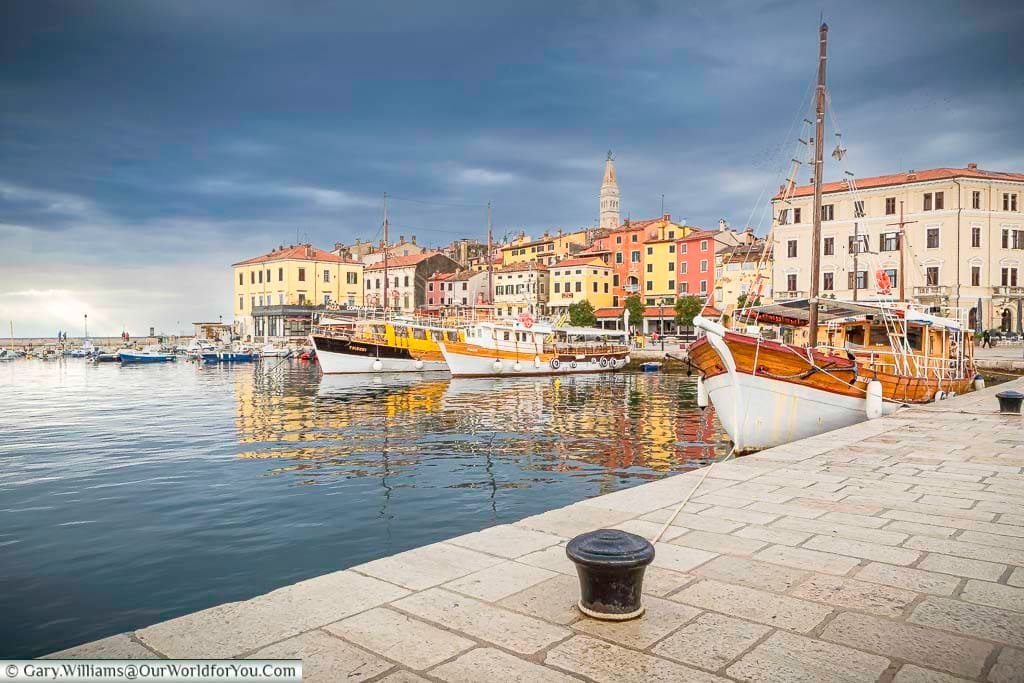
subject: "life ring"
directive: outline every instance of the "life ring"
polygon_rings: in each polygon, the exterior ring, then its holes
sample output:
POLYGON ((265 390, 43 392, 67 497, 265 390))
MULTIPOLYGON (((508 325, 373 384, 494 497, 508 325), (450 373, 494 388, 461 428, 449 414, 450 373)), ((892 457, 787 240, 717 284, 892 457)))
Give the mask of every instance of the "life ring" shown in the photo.
POLYGON ((534 317, 528 312, 524 311, 518 315, 518 320, 526 329, 530 329, 534 323, 534 317))
POLYGON ((600 357, 599 364, 601 368, 607 368, 608 364, 608 359, 604 357, 600 357))
POLYGON ((598 363, 598 359, 596 357, 592 357, 590 360, 590 364, 595 365, 599 364, 598 363))
POLYGON ((570 368, 575 369, 577 366, 577 362, 574 360, 570 362, 570 368))
POLYGON ((560 362, 558 358, 552 358, 550 362, 551 369, 558 370, 560 366, 560 362))
POLYGON ((878 270, 876 273, 876 282, 878 286, 879 293, 884 294, 890 294, 891 292, 892 282, 890 277, 886 271, 882 270, 878 270))

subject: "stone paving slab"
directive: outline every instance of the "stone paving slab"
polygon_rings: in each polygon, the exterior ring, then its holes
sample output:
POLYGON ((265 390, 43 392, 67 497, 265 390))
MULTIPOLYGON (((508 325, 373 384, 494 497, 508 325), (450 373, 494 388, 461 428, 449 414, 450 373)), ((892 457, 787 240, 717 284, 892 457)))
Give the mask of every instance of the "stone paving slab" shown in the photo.
POLYGON ((359 680, 398 683, 496 681, 862 681, 932 683, 1024 681, 1024 420, 997 414, 994 393, 1005 385, 896 414, 715 466, 662 538, 644 584, 646 615, 625 624, 594 621, 577 611, 578 578, 564 551, 568 538, 596 528, 618 527, 649 538, 659 531, 704 474, 697 470, 413 550, 280 589, 244 602, 230 603, 51 655, 65 657, 304 657, 308 680, 359 680))

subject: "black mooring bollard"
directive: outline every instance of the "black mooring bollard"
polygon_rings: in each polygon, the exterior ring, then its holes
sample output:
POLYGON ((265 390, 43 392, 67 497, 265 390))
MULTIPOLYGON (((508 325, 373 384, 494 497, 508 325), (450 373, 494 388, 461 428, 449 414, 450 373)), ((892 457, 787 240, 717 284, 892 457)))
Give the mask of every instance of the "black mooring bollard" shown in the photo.
POLYGON ((1024 401, 1024 393, 1014 390, 1007 390, 996 394, 1000 407, 1000 413, 1007 414, 1021 414, 1022 410, 1022 401, 1024 401))
POLYGON ((601 529, 582 534, 569 541, 566 550, 567 556, 575 563, 579 579, 581 596, 577 606, 585 615, 598 619, 620 621, 640 617, 644 611, 641 599, 643 579, 646 567, 654 559, 655 550, 652 544, 642 537, 621 530, 601 529))

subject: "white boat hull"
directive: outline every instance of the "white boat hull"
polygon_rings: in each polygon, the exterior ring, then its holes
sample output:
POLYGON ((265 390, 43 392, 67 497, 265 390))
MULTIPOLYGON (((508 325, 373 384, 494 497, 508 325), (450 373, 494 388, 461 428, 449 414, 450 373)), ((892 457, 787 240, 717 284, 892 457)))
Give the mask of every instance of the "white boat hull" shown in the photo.
POLYGON ((479 356, 459 353, 451 351, 442 343, 440 347, 445 357, 449 371, 456 377, 559 375, 605 372, 613 371, 624 366, 629 361, 604 358, 605 364, 601 366, 600 359, 588 357, 571 361, 558 361, 554 363, 542 360, 537 356, 525 356, 519 360, 512 359, 496 360, 492 357, 479 356))
POLYGON ((432 372, 445 371, 449 368, 443 361, 424 361, 409 359, 385 358, 372 358, 366 356, 333 352, 317 349, 316 356, 323 373, 328 374, 385 373, 392 372, 432 372))
MULTIPOLYGON (((736 384, 727 372, 704 380, 705 387, 722 425, 736 446, 737 453, 766 449, 862 422, 868 419, 865 399, 841 395, 791 382, 739 373, 734 374, 736 384)), ((890 402, 883 402, 882 408, 883 416, 893 413, 899 406, 890 402)))

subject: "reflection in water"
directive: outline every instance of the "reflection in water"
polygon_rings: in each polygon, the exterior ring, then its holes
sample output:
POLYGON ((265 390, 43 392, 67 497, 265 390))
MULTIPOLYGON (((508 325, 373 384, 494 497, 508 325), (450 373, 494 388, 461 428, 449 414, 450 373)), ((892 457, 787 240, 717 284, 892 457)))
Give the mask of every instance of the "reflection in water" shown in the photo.
POLYGON ((186 363, 132 367, 65 362, 21 361, 0 365, 0 535, 0 657, 34 656, 226 602, 245 599, 293 582, 561 506, 693 467, 725 452, 724 436, 712 415, 695 406, 695 379, 659 374, 450 380, 447 376, 318 376, 315 366, 292 362, 262 366, 198 366, 186 363))

